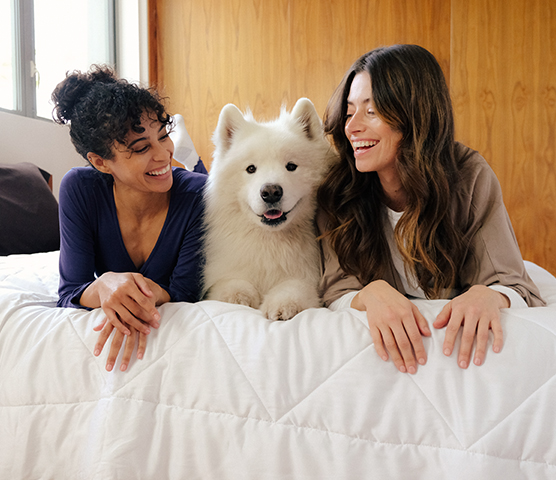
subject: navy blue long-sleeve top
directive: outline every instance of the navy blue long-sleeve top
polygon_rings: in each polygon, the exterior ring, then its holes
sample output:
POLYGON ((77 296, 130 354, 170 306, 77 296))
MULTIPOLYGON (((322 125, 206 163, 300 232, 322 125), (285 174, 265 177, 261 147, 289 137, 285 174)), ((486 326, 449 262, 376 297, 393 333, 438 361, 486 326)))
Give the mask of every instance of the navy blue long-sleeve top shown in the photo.
POLYGON ((137 270, 127 251, 121 235, 113 193, 113 178, 90 167, 78 167, 70 170, 61 181, 59 202, 60 214, 60 262, 59 307, 80 307, 79 301, 84 290, 98 277, 106 272, 137 272, 157 283, 169 293, 172 301, 198 301, 200 296, 202 221, 204 209, 203 190, 207 176, 201 173, 195 173, 179 168, 173 168, 173 182, 168 213, 157 243, 145 263, 137 270))

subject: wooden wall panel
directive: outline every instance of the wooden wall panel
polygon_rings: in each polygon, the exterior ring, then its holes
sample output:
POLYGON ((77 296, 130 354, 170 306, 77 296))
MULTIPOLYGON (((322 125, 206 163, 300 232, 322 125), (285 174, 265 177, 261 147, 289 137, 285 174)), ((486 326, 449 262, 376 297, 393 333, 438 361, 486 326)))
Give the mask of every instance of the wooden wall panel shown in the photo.
POLYGON ((151 20, 157 24, 150 27, 156 48, 155 72, 151 72, 159 89, 169 97, 170 111, 183 114, 190 134, 204 162, 210 163, 212 151, 211 135, 216 125, 220 110, 227 103, 235 103, 242 111, 249 107, 258 118, 271 119, 278 115, 281 105, 291 108, 302 95, 311 98, 321 116, 329 98, 347 69, 359 55, 377 46, 395 43, 419 43, 437 54, 448 76, 449 65, 450 5, 444 0, 414 0, 393 2, 358 0, 339 2, 335 0, 275 0, 271 2, 262 0, 151 0, 151 20))
POLYGON ((457 135, 463 142, 482 153, 495 171, 501 183, 505 200, 524 258, 536 262, 556 274, 556 16, 556 1, 547 0, 452 0, 453 22, 451 64, 451 91, 456 113, 457 135))
POLYGON ((211 139, 221 108, 227 103, 234 103, 243 109, 248 106, 258 115, 268 112, 274 115, 288 96, 290 82, 288 0, 261 1, 229 0, 166 0, 157 2, 157 15, 159 20, 158 43, 158 66, 157 87, 169 97, 170 111, 183 114, 189 132, 200 155, 206 163, 210 164, 212 148, 211 139))
POLYGON ((189 132, 205 163, 210 164, 212 149, 211 137, 221 108, 230 101, 243 110, 250 107, 256 117, 270 119, 277 115, 283 103, 290 109, 299 97, 306 96, 313 100, 321 117, 329 98, 347 68, 359 55, 377 46, 395 43, 418 43, 436 55, 448 78, 454 103, 458 139, 481 152, 493 167, 501 182, 506 202, 524 258, 536 262, 556 274, 556 144, 556 2, 552 0, 274 0, 151 0, 151 46, 156 55, 151 60, 151 74, 160 90, 169 97, 169 111, 184 115, 189 132))
POLYGON ((443 0, 379 1, 352 0, 340 2, 333 0, 292 1, 290 2, 292 31, 291 36, 292 64, 296 67, 291 80, 292 103, 300 96, 306 96, 312 100, 321 116, 332 93, 349 67, 359 56, 376 47, 398 43, 417 43, 432 51, 438 58, 446 74, 449 75, 449 60, 450 8, 449 3, 443 0))

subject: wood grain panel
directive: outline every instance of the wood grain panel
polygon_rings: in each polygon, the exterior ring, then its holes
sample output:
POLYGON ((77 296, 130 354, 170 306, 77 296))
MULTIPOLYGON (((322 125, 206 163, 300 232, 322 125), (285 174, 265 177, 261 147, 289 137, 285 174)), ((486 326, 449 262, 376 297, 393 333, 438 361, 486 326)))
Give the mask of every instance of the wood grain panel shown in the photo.
POLYGON ((494 169, 501 183, 505 201, 524 258, 537 263, 556 273, 556 159, 555 152, 556 128, 556 4, 551 0, 453 0, 453 19, 451 66, 451 90, 455 108, 458 137, 466 144, 480 151, 494 169))
POLYGON ((249 107, 257 117, 271 119, 278 115, 281 105, 291 108, 299 97, 306 96, 313 101, 320 115, 324 113, 326 103, 347 69, 359 55, 377 46, 394 43, 418 43, 430 49, 439 59, 447 75, 449 71, 450 6, 445 0, 416 0, 391 2, 354 0, 342 2, 331 0, 278 0, 271 2, 260 0, 158 0, 156 4, 156 26, 152 39, 157 42, 156 76, 158 87, 170 98, 170 110, 183 115, 194 144, 205 162, 210 163, 212 151, 211 135, 216 125, 219 112, 226 103, 235 103, 242 111, 249 107))
POLYGON ((148 0, 147 4, 148 12, 148 47, 149 63, 148 68, 149 82, 153 85, 158 85, 158 76, 159 70, 158 61, 160 56, 159 53, 159 44, 158 33, 160 26, 158 16, 158 9, 157 0, 148 0))
POLYGON ((292 61, 301 75, 295 75, 292 79, 292 90, 298 96, 306 96, 312 99, 321 116, 332 93, 349 67, 359 56, 376 47, 398 43, 417 43, 430 50, 439 60, 447 77, 449 73, 450 4, 444 0, 380 1, 352 1, 340 2, 333 0, 314 0, 301 2, 291 1, 292 47, 292 61))
POLYGON ((151 37, 157 53, 151 64, 158 86, 169 98, 170 111, 184 115, 189 132, 205 163, 210 164, 212 149, 211 137, 221 108, 231 101, 243 110, 249 106, 257 117, 269 119, 277 115, 282 104, 290 108, 300 96, 309 96, 322 116, 329 97, 351 63, 361 54, 377 46, 395 43, 418 43, 435 54, 448 77, 455 109, 458 139, 481 152, 492 166, 500 179, 506 202, 524 258, 536 262, 556 274, 556 144, 556 2, 552 0, 366 0, 274 0, 151 0, 151 37))
POLYGON ((284 0, 265 1, 261 0, 214 0, 192 1, 167 0, 158 2, 157 13, 160 25, 158 33, 159 51, 158 68, 158 86, 169 98, 170 111, 183 114, 189 132, 198 152, 206 163, 210 164, 212 148, 211 139, 221 108, 228 103, 233 103, 243 110, 249 106, 256 116, 271 118, 279 113, 281 104, 288 101, 291 70, 288 15, 288 2, 284 0))

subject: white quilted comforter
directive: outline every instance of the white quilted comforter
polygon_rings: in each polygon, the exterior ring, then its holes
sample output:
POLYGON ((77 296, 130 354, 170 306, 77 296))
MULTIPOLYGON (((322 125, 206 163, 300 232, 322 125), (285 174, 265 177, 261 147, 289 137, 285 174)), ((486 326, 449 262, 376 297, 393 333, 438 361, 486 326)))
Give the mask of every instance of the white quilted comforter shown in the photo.
MULTIPOLYGON (((353 310, 332 313, 326 309, 309 309, 287 322, 270 322, 253 309, 216 302, 163 305, 161 329, 151 332, 144 360, 133 360, 127 372, 105 372, 106 351, 98 359, 91 353, 98 334, 91 329, 101 319, 102 312, 54 308, 57 288, 57 252, 0 258, 0 480, 64 479, 438 479, 556 479, 556 279, 533 263, 526 266, 551 306, 540 308, 505 310, 503 314, 505 345, 501 354, 488 353, 485 365, 462 370, 441 352, 444 331, 436 331, 425 342, 429 360, 414 376, 397 372, 392 363, 380 360, 374 350, 364 315, 353 310)), ((445 302, 421 300, 417 305, 431 322, 445 302)))

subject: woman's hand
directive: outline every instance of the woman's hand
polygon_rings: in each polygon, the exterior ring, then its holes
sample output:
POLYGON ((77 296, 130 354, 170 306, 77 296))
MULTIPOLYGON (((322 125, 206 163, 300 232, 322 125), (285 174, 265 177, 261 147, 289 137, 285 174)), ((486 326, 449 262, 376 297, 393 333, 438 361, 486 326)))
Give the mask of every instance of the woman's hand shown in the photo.
POLYGON ((123 358, 120 369, 125 372, 131 358, 138 334, 139 338, 137 358, 141 359, 146 348, 147 336, 150 332, 149 324, 155 328, 159 327, 160 315, 155 307, 171 300, 170 296, 164 289, 151 280, 136 273, 121 273, 107 272, 90 285, 83 293, 80 301, 82 305, 92 308, 101 307, 106 315, 106 319, 93 329, 101 332, 94 350, 96 356, 100 355, 113 330, 115 330, 106 366, 107 371, 112 370, 120 349, 126 336, 123 358))
POLYGON ((114 335, 106 364, 106 370, 111 371, 114 366, 121 347, 125 340, 124 352, 120 366, 121 371, 127 370, 135 346, 137 335, 139 339, 137 351, 137 358, 142 360, 146 347, 147 337, 143 332, 138 332, 134 327, 130 327, 130 335, 125 335, 114 328, 114 326, 105 319, 101 324, 94 328, 95 331, 101 330, 101 333, 95 346, 94 355, 99 356, 112 331, 114 331, 114 335))
POLYGON ((432 325, 436 328, 442 328, 447 325, 443 349, 445 355, 450 356, 453 350, 457 334, 461 326, 463 326, 462 340, 458 356, 458 365, 462 368, 467 368, 469 364, 474 340, 476 335, 477 341, 473 363, 478 366, 484 362, 489 334, 489 329, 492 329, 494 335, 493 350, 496 354, 501 351, 503 344, 503 333, 500 320, 500 309, 510 307, 510 301, 506 296, 484 285, 475 285, 466 292, 450 301, 442 310, 432 325))
POLYGON ((137 330, 146 334, 150 333, 149 325, 155 328, 159 326, 160 315, 155 306, 170 300, 168 294, 157 284, 137 273, 123 273, 107 272, 94 281, 83 293, 80 300, 81 305, 93 308, 101 307, 106 315, 109 322, 124 335, 130 335, 130 331, 125 325, 133 326, 137 330))
POLYGON ((426 320, 413 303, 385 281, 379 280, 366 285, 354 298, 351 306, 361 311, 366 311, 371 334, 376 351, 383 360, 388 360, 388 352, 396 367, 402 372, 416 373, 417 367, 417 362, 422 365, 426 364, 427 358, 422 339, 422 335, 430 337, 431 333, 426 320))

